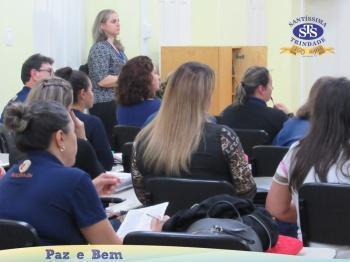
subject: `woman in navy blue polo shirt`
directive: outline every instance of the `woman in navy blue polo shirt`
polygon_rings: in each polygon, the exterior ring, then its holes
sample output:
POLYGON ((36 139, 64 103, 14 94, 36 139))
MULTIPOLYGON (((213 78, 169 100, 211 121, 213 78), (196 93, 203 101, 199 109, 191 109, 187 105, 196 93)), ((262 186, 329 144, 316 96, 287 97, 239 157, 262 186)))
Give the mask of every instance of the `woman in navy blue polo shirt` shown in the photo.
POLYGON ((90 80, 86 74, 80 71, 74 70, 69 67, 58 69, 54 74, 68 81, 71 85, 73 89, 73 97, 74 99, 72 108, 73 108, 74 113, 80 120, 84 122, 86 137, 93 147, 95 151, 99 161, 101 163, 105 170, 110 170, 113 166, 114 162, 111 147, 107 136, 106 131, 102 122, 97 116, 86 114, 84 112, 85 109, 90 109, 93 105, 94 95, 92 91, 92 85, 90 80))
POLYGON ((78 244, 88 243, 95 244, 122 244, 121 240, 115 233, 107 218, 98 195, 90 178, 85 172, 79 169, 70 167, 74 164, 77 151, 77 141, 72 118, 63 105, 56 102, 38 101, 31 104, 14 104, 9 107, 5 116, 5 125, 15 133, 16 146, 27 155, 26 159, 13 166, 0 181, 0 217, 10 219, 25 221, 33 226, 37 231, 42 244, 47 245, 78 244))

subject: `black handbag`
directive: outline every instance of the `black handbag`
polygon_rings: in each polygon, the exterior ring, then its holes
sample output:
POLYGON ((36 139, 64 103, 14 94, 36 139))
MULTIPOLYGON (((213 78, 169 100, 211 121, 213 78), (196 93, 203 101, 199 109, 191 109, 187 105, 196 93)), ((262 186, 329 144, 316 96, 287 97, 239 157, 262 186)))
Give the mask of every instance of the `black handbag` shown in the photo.
POLYGON ((234 196, 226 195, 218 195, 207 199, 189 209, 179 211, 170 218, 163 226, 163 231, 174 232, 184 232, 200 234, 224 234, 233 236, 240 241, 248 245, 251 250, 256 251, 264 251, 276 244, 278 237, 278 230, 277 225, 267 211, 263 208, 255 207, 251 201, 234 196))
POLYGON ((261 242, 258 235, 251 226, 244 224, 239 212, 232 203, 225 201, 219 201, 208 210, 207 214, 207 218, 200 219, 195 222, 188 227, 187 232, 188 233, 203 235, 229 235, 233 237, 235 242, 236 240, 246 246, 252 251, 260 252, 263 251, 261 242), (220 204, 225 204, 231 206, 237 215, 237 219, 223 218, 211 218, 211 211, 215 206, 220 204))

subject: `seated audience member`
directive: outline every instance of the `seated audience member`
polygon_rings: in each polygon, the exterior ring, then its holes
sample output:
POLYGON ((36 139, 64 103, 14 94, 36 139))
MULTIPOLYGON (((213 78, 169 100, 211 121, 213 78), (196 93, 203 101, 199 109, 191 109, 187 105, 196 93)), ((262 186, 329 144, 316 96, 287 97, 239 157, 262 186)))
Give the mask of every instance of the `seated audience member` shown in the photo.
POLYGON ((237 90, 236 100, 233 105, 228 106, 221 114, 221 123, 232 128, 243 129, 258 129, 265 130, 269 135, 271 142, 283 126, 283 123, 288 119, 287 112, 282 112, 288 110, 281 104, 276 104, 274 109, 267 106, 266 102, 270 100, 273 88, 271 75, 265 67, 254 66, 247 69, 237 90))
POLYGON ((88 175, 82 170, 70 167, 74 164, 77 150, 77 144, 73 121, 65 108, 57 102, 37 101, 33 103, 16 103, 10 106, 6 112, 4 121, 6 126, 15 133, 16 146, 27 155, 26 160, 13 166, 0 181, 0 218, 25 221, 33 226, 37 231, 42 245, 87 244, 121 244, 122 240, 117 236, 108 220, 96 191, 88 175))
POLYGON ((349 170, 350 158, 350 146, 349 142, 350 136, 350 81, 345 78, 334 78, 328 77, 323 79, 319 84, 318 91, 311 112, 311 123, 310 130, 304 138, 293 144, 279 165, 275 175, 267 197, 266 207, 273 216, 282 221, 300 224, 298 213, 298 191, 304 183, 339 183, 350 184, 349 170))
POLYGON ((203 179, 226 180, 233 184, 239 196, 247 198, 253 198, 256 191, 256 186, 247 162, 244 157, 244 153, 238 137, 231 129, 224 126, 208 122, 208 111, 213 90, 215 78, 213 70, 206 65, 194 62, 184 64, 177 69, 169 80, 159 112, 151 122, 145 127, 141 131, 135 139, 134 150, 132 158, 132 175, 135 191, 141 202, 145 203, 144 186, 144 180, 152 176, 168 176, 203 179))
POLYGON ((118 124, 142 127, 149 116, 158 111, 161 103, 161 100, 155 97, 156 92, 159 88, 159 76, 156 72, 156 70, 150 58, 146 56, 138 56, 128 61, 123 67, 120 74, 119 73, 118 83, 115 91, 118 105, 117 114, 118 124))
POLYGON ((103 124, 101 120, 97 117, 93 115, 85 114, 84 110, 93 107, 93 102, 94 96, 92 90, 92 85, 90 80, 86 74, 80 71, 73 70, 69 67, 65 67, 60 69, 55 72, 55 75, 69 81, 73 89, 74 96, 74 100, 72 108, 74 113, 80 120, 84 122, 86 137, 93 147, 100 162, 103 166, 105 170, 111 170, 114 162, 111 147, 103 124))
POLYGON ((285 123, 284 121, 283 127, 274 139, 272 144, 279 146, 290 146, 295 142, 303 138, 307 133, 309 129, 310 123, 311 108, 314 106, 315 98, 318 92, 319 88, 323 82, 328 80, 328 77, 321 77, 315 82, 310 91, 309 96, 307 101, 304 105, 299 108, 296 114, 296 117, 289 118, 285 123))
POLYGON ((63 79, 56 77, 54 77, 49 79, 41 81, 29 94, 26 102, 32 102, 32 103, 44 100, 49 101, 55 101, 60 103, 64 105, 69 111, 75 127, 75 132, 78 138, 78 152, 76 155, 76 162, 75 166, 83 170, 89 174, 91 178, 95 178, 106 171, 104 169, 98 160, 96 155, 94 151, 89 143, 86 139, 84 125, 74 114, 71 109, 73 102, 73 90, 69 82, 63 79))
POLYGON ((31 56, 23 63, 21 71, 21 79, 24 85, 23 89, 17 93, 15 97, 10 100, 3 110, 1 117, 0 122, 3 122, 3 116, 6 109, 9 105, 15 102, 24 102, 28 94, 32 87, 36 85, 36 83, 42 79, 48 78, 52 76, 53 72, 52 64, 54 63, 54 60, 48 57, 44 56, 40 54, 35 54, 31 56))
MULTIPOLYGON (((167 84, 173 72, 170 72, 167 76, 165 80, 160 82, 159 86, 159 90, 156 92, 156 96, 161 99, 163 98, 167 84)), ((141 127, 142 129, 145 126, 154 119, 158 112, 159 111, 156 111, 148 117, 141 127)))

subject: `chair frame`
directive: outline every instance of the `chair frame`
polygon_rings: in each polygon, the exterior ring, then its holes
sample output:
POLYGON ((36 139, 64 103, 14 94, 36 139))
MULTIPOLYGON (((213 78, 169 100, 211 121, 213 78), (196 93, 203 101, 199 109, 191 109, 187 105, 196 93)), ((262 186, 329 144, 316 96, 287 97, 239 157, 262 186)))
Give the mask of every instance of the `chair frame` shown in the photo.
POLYGON ((3 153, 10 153, 10 152, 15 145, 14 138, 11 134, 9 130, 3 125, 5 124, 0 123, 0 152, 3 153))
POLYGON ((239 138, 245 153, 246 154, 248 155, 250 161, 252 158, 252 151, 254 146, 259 145, 265 145, 270 143, 270 139, 268 134, 265 130, 257 129, 235 129, 237 128, 233 129, 239 138))
POLYGON ((249 247, 241 241, 237 239, 233 236, 227 235, 201 235, 185 233, 171 232, 163 232, 141 231, 134 231, 136 232, 131 232, 125 236, 123 244, 130 245, 146 245, 169 246, 196 247, 201 248, 209 248, 224 249, 235 250, 250 251, 249 247))
POLYGON ((39 246, 39 238, 37 233, 35 229, 29 224, 25 222, 21 221, 5 219, 0 219, 0 238, 1 236, 0 245, 0 250, 5 249, 19 248, 26 247, 39 246))
POLYGON ((302 185, 299 191, 299 205, 300 223, 303 239, 304 246, 309 246, 310 242, 315 242, 339 245, 350 245, 350 221, 349 223, 350 212, 348 206, 350 199, 350 185, 342 184, 320 183, 309 183, 302 185))
POLYGON ((113 141, 111 145, 112 149, 116 152, 122 152, 123 145, 128 142, 133 142, 135 138, 140 131, 141 129, 140 127, 123 125, 115 125, 113 129, 112 141, 113 141), (127 134, 127 137, 125 138, 124 134, 127 134), (122 136, 120 135, 123 134, 122 136))
POLYGON ((133 142, 126 142, 122 147, 122 163, 124 171, 125 172, 130 173, 131 171, 131 161, 133 146, 133 142))
POLYGON ((153 177, 146 179, 145 185, 146 193, 146 205, 152 205, 164 202, 170 202, 166 212, 169 216, 179 210, 189 208, 194 204, 198 203, 205 199, 215 195, 222 194, 236 195, 233 185, 226 181, 212 180, 205 180, 168 177, 153 177), (183 198, 183 192, 186 192, 186 198, 183 198))
POLYGON ((289 147, 276 146, 268 145, 258 145, 253 147, 252 152, 252 157, 251 161, 252 165, 252 172, 254 177, 271 177, 274 175, 277 168, 280 162, 288 151, 289 147))

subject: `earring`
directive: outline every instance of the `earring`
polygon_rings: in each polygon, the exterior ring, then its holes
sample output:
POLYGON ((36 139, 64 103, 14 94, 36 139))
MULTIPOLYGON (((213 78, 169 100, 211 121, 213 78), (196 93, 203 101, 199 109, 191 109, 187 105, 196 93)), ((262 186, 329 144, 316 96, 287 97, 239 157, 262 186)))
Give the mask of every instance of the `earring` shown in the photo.
POLYGON ((60 152, 63 152, 65 150, 65 146, 63 144, 63 146, 59 148, 60 152))

